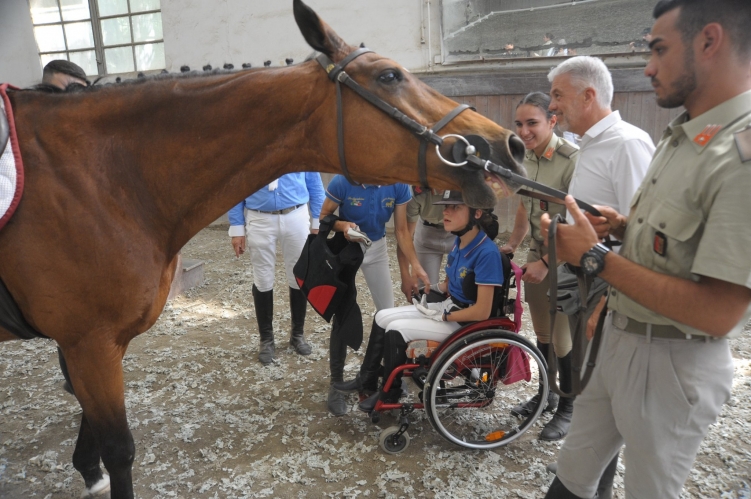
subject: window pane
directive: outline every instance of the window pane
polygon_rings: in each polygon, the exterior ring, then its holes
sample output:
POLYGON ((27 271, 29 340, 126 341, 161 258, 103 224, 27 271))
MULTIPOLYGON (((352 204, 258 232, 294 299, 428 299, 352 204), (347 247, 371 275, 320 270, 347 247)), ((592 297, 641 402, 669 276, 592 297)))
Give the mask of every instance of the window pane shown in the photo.
POLYGON ((129 18, 127 17, 118 17, 120 18, 109 19, 101 21, 101 26, 104 46, 116 45, 120 44, 131 43, 130 27, 129 18))
POLYGON ((99 15, 103 17, 121 14, 128 14, 128 9, 127 0, 98 0, 99 11, 99 15))
POLYGON ((64 21, 73 21, 90 19, 88 0, 60 0, 61 9, 64 21))
POLYGON ((69 50, 70 49, 78 49, 94 47, 94 42, 92 30, 90 22, 78 22, 80 23, 65 24, 65 32, 69 50))
POLYGON ((63 53, 44 54, 40 55, 42 67, 43 68, 50 62, 54 60, 67 60, 66 53, 62 52, 63 53))
POLYGON ((107 71, 107 74, 133 72, 134 70, 134 64, 132 51, 132 47, 118 47, 120 48, 105 49, 105 55, 107 71))
POLYGON ((69 53, 70 61, 80 66, 84 70, 87 75, 97 75, 98 73, 95 51, 91 50, 92 51, 74 52, 69 53))
POLYGON ((136 53, 136 58, 138 67, 138 71, 144 71, 162 69, 166 67, 163 43, 156 43, 154 44, 138 45, 135 47, 136 53))
POLYGON ((60 22, 60 15, 56 0, 30 0, 31 17, 34 24, 39 24, 55 22, 60 22))
POLYGON ((161 15, 158 13, 150 14, 135 16, 132 17, 134 42, 139 42, 155 40, 159 40, 163 38, 161 15))
POLYGON ((130 0, 131 13, 155 10, 160 10, 160 0, 130 0))
POLYGON ((64 39, 62 25, 52 25, 50 26, 43 26, 35 27, 34 30, 35 36, 40 52, 47 52, 65 50, 66 48, 64 39))

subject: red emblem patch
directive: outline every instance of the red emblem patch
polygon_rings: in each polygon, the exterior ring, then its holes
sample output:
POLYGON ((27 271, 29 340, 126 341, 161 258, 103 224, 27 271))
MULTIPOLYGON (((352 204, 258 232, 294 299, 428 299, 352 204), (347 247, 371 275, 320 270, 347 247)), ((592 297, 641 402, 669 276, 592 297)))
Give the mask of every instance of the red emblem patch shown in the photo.
POLYGON ((721 125, 708 125, 693 139, 695 143, 703 147, 723 128, 721 125))
POLYGON ((654 252, 661 256, 665 256, 667 248, 667 240, 666 236, 659 231, 655 233, 655 237, 653 243, 653 248, 654 252))

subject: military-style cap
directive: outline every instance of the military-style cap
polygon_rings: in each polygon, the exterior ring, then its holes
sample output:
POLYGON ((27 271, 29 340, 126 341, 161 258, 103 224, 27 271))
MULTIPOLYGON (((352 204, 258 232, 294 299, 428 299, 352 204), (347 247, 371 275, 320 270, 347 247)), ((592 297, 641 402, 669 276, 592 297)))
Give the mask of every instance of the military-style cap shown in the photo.
POLYGON ((437 200, 433 202, 433 205, 451 205, 466 204, 463 199, 462 192, 453 190, 445 190, 443 196, 437 200))

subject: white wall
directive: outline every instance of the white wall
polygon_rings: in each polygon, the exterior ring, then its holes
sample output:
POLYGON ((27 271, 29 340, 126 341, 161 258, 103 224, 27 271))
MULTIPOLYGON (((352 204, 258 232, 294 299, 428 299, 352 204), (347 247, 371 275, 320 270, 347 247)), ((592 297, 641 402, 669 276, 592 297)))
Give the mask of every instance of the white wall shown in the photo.
POLYGON ((26 0, 0 0, 0 83, 10 83, 19 87, 24 87, 41 82, 41 69, 37 46, 33 34, 29 6, 26 0))
MULTIPOLYGON (((291 57, 298 63, 312 52, 300 34, 293 17, 291 0, 162 0, 162 15, 167 65, 170 71, 179 71, 180 66, 186 64, 196 70, 208 63, 215 68, 231 62, 238 69, 242 63, 248 62, 259 68, 265 60, 271 60, 274 66, 284 65, 285 58, 291 57)), ((433 47, 430 54, 438 54, 440 49, 439 0, 309 0, 305 2, 345 40, 354 46, 362 42, 377 52, 394 59, 410 70, 428 69, 428 54, 427 11, 430 3, 433 47)))

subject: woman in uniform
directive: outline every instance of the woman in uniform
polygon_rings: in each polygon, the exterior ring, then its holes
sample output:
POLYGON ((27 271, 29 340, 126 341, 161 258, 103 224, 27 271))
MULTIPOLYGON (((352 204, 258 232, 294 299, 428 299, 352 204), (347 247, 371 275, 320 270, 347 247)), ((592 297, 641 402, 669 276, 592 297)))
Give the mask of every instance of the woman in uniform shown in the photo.
MULTIPOLYGON (((565 206, 528 198, 522 198, 516 214, 514 229, 508 243, 500 249, 505 253, 513 253, 522 241, 531 227, 531 240, 527 261, 523 268, 524 293, 530 312, 539 350, 547 358, 551 337, 560 368, 560 386, 565 391, 571 391, 570 369, 572 344, 567 317, 560 313, 555 323, 555 330, 551 333, 549 325, 548 278, 547 248, 543 243, 540 233, 540 219, 543 213, 548 213, 552 217, 558 214, 565 216, 565 206)), ((555 134, 556 116, 549 111, 550 97, 542 92, 534 92, 527 95, 517 106, 515 122, 517 134, 525 144, 526 152, 524 162, 529 178, 553 188, 567 192, 574 170, 579 148, 555 134)), ((551 390, 544 411, 556 413, 539 434, 542 440, 560 440, 567 434, 573 410, 573 398, 560 398, 551 390)), ((512 413, 516 415, 528 415, 539 401, 539 394, 513 408, 512 413)))

